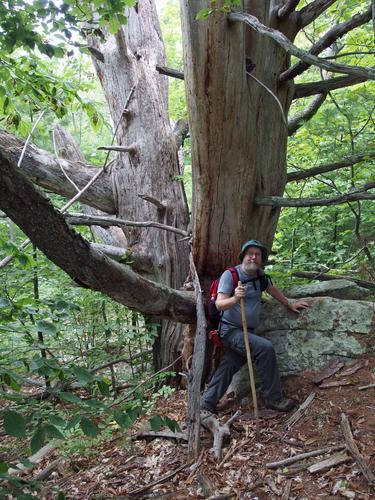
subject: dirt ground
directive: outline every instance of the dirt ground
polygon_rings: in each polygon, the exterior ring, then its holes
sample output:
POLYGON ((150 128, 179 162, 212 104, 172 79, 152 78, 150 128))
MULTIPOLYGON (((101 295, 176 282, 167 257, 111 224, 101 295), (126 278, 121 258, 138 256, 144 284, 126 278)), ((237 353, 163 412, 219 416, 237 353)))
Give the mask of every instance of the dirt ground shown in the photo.
MULTIPOLYGON (((189 461, 186 441, 173 439, 133 439, 130 445, 124 445, 123 433, 119 433, 111 440, 103 443, 92 457, 82 457, 78 452, 66 458, 44 482, 38 498, 57 498, 51 491, 58 489, 70 499, 135 498, 182 499, 186 498, 270 499, 293 500, 339 498, 375 499, 375 483, 371 486, 349 451, 336 449, 292 464, 271 468, 267 464, 311 451, 346 444, 340 423, 343 413, 348 417, 356 446, 371 474, 375 473, 375 387, 360 388, 375 383, 375 357, 363 358, 345 366, 332 363, 327 371, 307 372, 284 381, 285 392, 301 404, 314 392, 315 396, 298 421, 291 423, 290 419, 294 412, 281 414, 260 407, 259 432, 256 436, 256 424, 247 402, 236 403, 228 401, 217 417, 224 424, 238 408, 242 413, 232 424, 230 438, 224 444, 221 461, 215 459, 212 448, 213 442, 212 435, 207 431, 202 431, 202 451, 196 463, 189 461), (338 454, 342 462, 312 473, 306 467, 338 454), (151 484, 163 478, 163 483, 151 484)), ((177 391, 167 401, 163 399, 155 413, 166 415, 178 421, 182 429, 186 418, 186 391, 177 391)), ((59 457, 54 451, 26 477, 33 477, 59 457)), ((133 436, 137 430, 131 429, 133 436)))

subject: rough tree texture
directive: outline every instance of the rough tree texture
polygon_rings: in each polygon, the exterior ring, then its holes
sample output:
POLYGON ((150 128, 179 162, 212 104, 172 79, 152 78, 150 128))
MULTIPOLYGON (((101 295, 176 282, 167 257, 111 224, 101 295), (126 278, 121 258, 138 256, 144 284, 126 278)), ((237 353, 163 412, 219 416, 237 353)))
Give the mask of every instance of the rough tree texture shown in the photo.
MULTIPOLYGON (((104 62, 94 59, 94 64, 105 94, 114 126, 120 123, 116 136, 117 145, 135 146, 135 153, 120 153, 111 174, 116 211, 118 217, 137 221, 153 220, 184 229, 188 226, 188 214, 186 200, 179 172, 177 149, 167 112, 167 77, 159 75, 155 65, 165 65, 164 49, 153 0, 139 1, 137 8, 129 10, 129 23, 114 36, 105 33, 105 41, 92 40, 93 45, 104 55, 104 62), (134 95, 128 105, 129 114, 123 113, 129 94, 134 86, 134 95), (148 195, 161 205, 142 199, 139 195, 148 195)), ((175 288, 181 287, 188 274, 188 244, 175 235, 154 229, 128 228, 125 232, 128 248, 135 251, 141 259, 149 263, 148 278, 175 288)), ((181 335, 181 326, 164 320, 155 352, 156 369, 170 363, 175 358, 181 335)))
MULTIPOLYGON (((247 69, 273 91, 278 96, 286 115, 293 97, 293 85, 287 84, 278 88, 278 75, 288 67, 289 57, 277 44, 257 34, 249 32, 241 25, 228 23, 226 16, 218 13, 199 23, 195 19, 198 11, 208 5, 204 0, 189 1, 182 0, 182 9, 186 87, 189 115, 189 124, 192 140, 192 155, 194 188, 194 257, 199 275, 217 274, 230 263, 236 262, 239 245, 249 237, 262 239, 267 246, 271 246, 280 210, 269 207, 255 207, 254 202, 255 195, 283 195, 286 179, 286 150, 288 131, 275 99, 253 79, 247 75, 247 69), (256 69, 249 68, 253 63, 256 69)), ((245 2, 246 11, 256 16, 265 24, 275 27, 275 5, 283 3, 266 0, 261 2, 245 2)))

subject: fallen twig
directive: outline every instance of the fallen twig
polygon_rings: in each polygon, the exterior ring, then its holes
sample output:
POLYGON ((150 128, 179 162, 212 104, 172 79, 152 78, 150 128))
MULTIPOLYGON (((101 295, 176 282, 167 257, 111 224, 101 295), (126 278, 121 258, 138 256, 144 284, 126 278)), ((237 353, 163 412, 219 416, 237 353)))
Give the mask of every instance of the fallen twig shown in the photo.
POLYGON ((307 469, 310 473, 314 473, 329 469, 334 466, 344 463, 352 459, 345 451, 341 451, 322 461, 317 462, 308 467, 307 469))
POLYGON ((51 444, 49 443, 44 446, 28 459, 29 461, 32 465, 32 467, 28 467, 22 464, 23 463, 18 463, 15 468, 9 468, 8 470, 8 474, 11 475, 16 475, 22 472, 28 470, 32 470, 33 466, 41 462, 43 458, 49 454, 54 448, 55 447, 51 444))
POLYGON ((188 439, 187 434, 182 432, 162 431, 157 432, 151 431, 138 431, 133 437, 132 435, 132 440, 148 439, 149 438, 155 439, 159 438, 170 439, 182 440, 187 441, 188 439))
POLYGON ((166 481, 175 476, 176 474, 184 469, 189 466, 193 462, 189 462, 184 464, 178 468, 174 471, 150 483, 149 484, 135 490, 130 491, 128 494, 130 496, 138 496, 139 494, 144 492, 156 485, 166 481))
POLYGON ((291 491, 292 479, 288 479, 290 480, 287 480, 285 488, 281 497, 281 500, 287 500, 289 499, 290 491, 291 491))
POLYGON ((315 394, 313 391, 300 406, 287 421, 286 424, 289 430, 296 422, 298 422, 314 399, 315 398, 315 394))
POLYGON ((226 424, 222 425, 220 423, 215 417, 211 416, 201 419, 201 425, 207 429, 212 433, 214 437, 214 441, 213 446, 214 454, 217 460, 221 459, 222 448, 224 437, 230 435, 230 431, 229 427, 233 422, 236 419, 241 415, 241 411, 239 409, 227 422, 226 424))
POLYGON ((350 452, 358 466, 370 485, 375 488, 375 476, 366 464, 355 443, 350 427, 349 421, 347 416, 343 412, 341 415, 341 427, 344 435, 346 446, 349 452, 350 452))
POLYGON ((345 445, 337 445, 314 450, 289 457, 285 459, 269 463, 266 464, 266 468, 275 469, 281 466, 286 466, 304 459, 316 456, 321 455, 335 451, 341 450, 345 448, 345 445))
POLYGON ((359 387, 358 390, 367 390, 367 389, 375 387, 375 383, 373 384, 371 384, 359 387))
POLYGON ((42 481, 48 478, 58 467, 61 463, 61 459, 56 459, 41 471, 35 475, 33 479, 38 481, 42 481))
POLYGON ((249 438, 245 440, 240 442, 237 446, 235 446, 230 450, 228 452, 223 459, 216 467, 219 471, 220 470, 225 462, 230 458, 241 448, 245 445, 249 443, 252 439, 253 438, 249 438))

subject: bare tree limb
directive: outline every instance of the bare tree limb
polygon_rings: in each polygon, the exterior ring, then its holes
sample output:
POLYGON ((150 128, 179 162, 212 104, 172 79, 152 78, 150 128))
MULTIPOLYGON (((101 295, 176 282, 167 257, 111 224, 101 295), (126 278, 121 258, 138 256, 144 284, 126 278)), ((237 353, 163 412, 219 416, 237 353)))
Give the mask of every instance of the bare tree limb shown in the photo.
POLYGON ((337 0, 314 0, 305 7, 298 12, 299 16, 299 28, 301 29, 306 26, 312 22, 317 18, 337 0))
POLYGON ((116 146, 103 146, 96 148, 99 150, 114 151, 124 153, 134 153, 137 151, 137 147, 135 143, 132 144, 128 146, 126 146, 114 145, 116 146))
MULTIPOLYGON (((346 21, 334 26, 330 29, 310 48, 309 53, 315 55, 319 54, 325 49, 333 44, 336 40, 355 28, 364 24, 371 20, 371 7, 366 12, 354 15, 353 17, 346 21)), ((304 62, 300 61, 281 74, 278 81, 281 83, 291 79, 304 72, 310 65, 304 62)))
POLYGON ((255 199, 255 205, 264 205, 276 207, 300 207, 323 206, 335 205, 350 201, 367 200, 375 200, 375 193, 367 193, 368 189, 375 189, 375 182, 367 184, 348 193, 329 198, 308 198, 302 199, 286 198, 275 196, 257 196, 255 199))
POLYGON ((295 85, 295 90, 293 98, 294 99, 300 98, 322 93, 331 91, 337 89, 346 87, 365 82, 367 80, 366 78, 354 76, 350 75, 350 76, 331 78, 326 80, 318 81, 295 85))
POLYGON ((64 216, 68 223, 72 225, 85 225, 89 226, 93 225, 107 227, 115 226, 122 227, 153 227, 178 234, 184 237, 189 236, 189 233, 181 229, 175 227, 152 221, 145 221, 139 222, 126 220, 103 216, 95 216, 83 214, 68 214, 64 216))
POLYGON ((317 112, 321 106, 325 101, 328 93, 321 93, 316 96, 311 102, 303 111, 292 117, 288 121, 288 135, 290 136, 294 134, 303 124, 305 122, 312 118, 317 112))
POLYGON ((45 255, 74 279, 93 289, 106 294, 118 302, 155 317, 173 319, 184 323, 195 322, 195 302, 193 294, 172 289, 164 285, 147 280, 138 275, 127 266, 118 263, 106 257, 100 252, 95 251, 81 236, 68 227, 62 215, 58 213, 47 199, 34 189, 31 183, 17 167, 12 166, 0 150, 0 208, 29 236, 32 241, 45 255))
POLYGON ((343 412, 341 415, 341 427, 345 440, 346 446, 348 450, 354 459, 361 471, 364 476, 370 485, 375 489, 375 476, 367 465, 359 451, 357 446, 354 440, 353 435, 350 428, 350 424, 348 418, 343 412))
POLYGON ((286 52, 291 54, 308 64, 316 66, 326 70, 327 71, 341 73, 354 76, 362 77, 373 80, 375 79, 375 69, 356 66, 345 65, 336 63, 332 63, 308 53, 297 47, 281 32, 268 27, 261 23, 256 17, 244 12, 234 12, 229 14, 228 15, 228 20, 235 22, 242 22, 246 24, 256 31, 272 39, 282 47, 283 47, 286 52))
POLYGON ((371 158, 375 158, 375 151, 370 151, 370 152, 358 154, 344 159, 338 162, 327 164, 322 165, 303 171, 291 172, 287 174, 287 182, 298 181, 310 177, 347 167, 371 158))
POLYGON ((136 354, 130 358, 123 358, 111 361, 91 369, 91 373, 95 373, 101 370, 112 366, 116 364, 123 363, 130 364, 135 360, 146 355, 152 354, 152 349, 148 349, 148 350, 140 352, 136 354))
MULTIPOLYGON (((77 192, 74 186, 67 180, 60 167, 61 164, 65 172, 74 182, 80 189, 88 184, 91 179, 98 173, 98 168, 79 162, 73 162, 62 159, 58 161, 54 155, 30 145, 29 145, 23 159, 21 170, 36 184, 47 190, 68 198, 75 196, 77 192)), ((112 189, 109 176, 103 175, 81 196, 81 201, 84 203, 104 211, 109 214, 115 213, 115 206, 112 189)), ((12 165, 17 165, 23 149, 23 142, 11 134, 5 131, 0 129, 0 148, 2 151, 2 156, 8 160, 12 165)))
POLYGON ((279 20, 283 19, 289 15, 293 12, 294 12, 300 1, 301 0, 287 0, 283 6, 278 10, 277 16, 279 20))
POLYGON ((184 80, 184 73, 178 70, 172 69, 164 66, 156 65, 156 70, 161 74, 175 78, 182 80, 184 80))
POLYGON ((338 275, 333 275, 325 273, 314 272, 308 271, 297 271, 292 273, 293 276, 313 280, 311 279, 323 281, 342 279, 348 280, 354 282, 360 286, 371 290, 375 290, 375 283, 354 278, 350 276, 338 275))

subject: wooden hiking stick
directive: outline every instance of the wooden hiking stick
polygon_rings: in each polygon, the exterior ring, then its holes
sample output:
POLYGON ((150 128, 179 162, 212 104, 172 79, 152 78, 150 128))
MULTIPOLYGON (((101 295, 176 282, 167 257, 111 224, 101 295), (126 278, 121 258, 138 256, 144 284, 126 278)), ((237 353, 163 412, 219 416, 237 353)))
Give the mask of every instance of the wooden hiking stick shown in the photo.
MULTIPOLYGON (((246 350, 247 360, 252 397, 254 407, 254 411, 256 427, 256 433, 258 433, 258 426, 259 416, 255 385, 253 368, 250 347, 248 335, 248 331, 247 324, 245 306, 245 301, 243 297, 240 300, 242 321, 244 340, 246 350)), ((243 284, 239 280, 238 285, 240 286, 243 284)))

